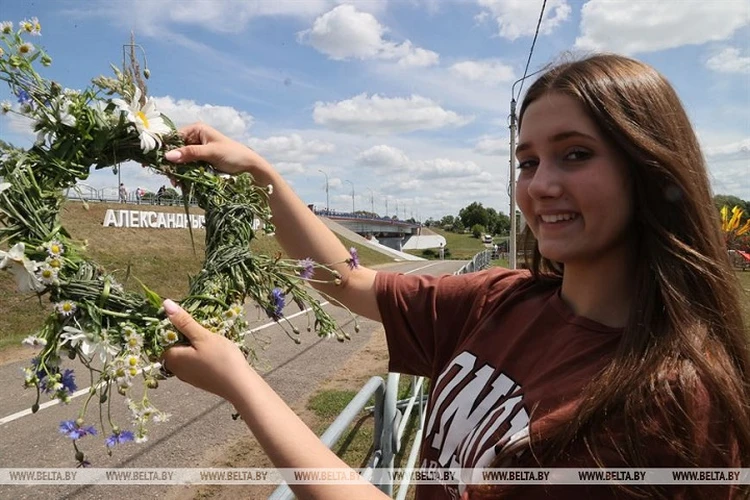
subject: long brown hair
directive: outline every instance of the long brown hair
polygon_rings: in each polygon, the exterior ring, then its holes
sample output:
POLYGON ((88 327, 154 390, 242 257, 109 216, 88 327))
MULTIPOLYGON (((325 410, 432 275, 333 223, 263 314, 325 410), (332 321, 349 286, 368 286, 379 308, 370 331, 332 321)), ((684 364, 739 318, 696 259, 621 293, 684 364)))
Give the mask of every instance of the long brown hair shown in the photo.
MULTIPOLYGON (((519 119, 520 127, 529 104, 550 92, 565 94, 581 104, 606 138, 626 159, 634 185, 634 236, 637 240, 634 303, 612 362, 584 388, 580 399, 556 420, 541 418, 536 428, 532 421, 530 436, 532 455, 537 463, 553 464, 578 442, 597 465, 602 465, 597 449, 612 421, 624 427, 615 444, 627 467, 660 466, 643 458, 650 446, 668 446, 677 466, 750 467, 750 354, 740 304, 743 293, 730 264, 712 198, 705 161, 687 114, 673 88, 663 76, 647 65, 623 56, 604 54, 554 66, 531 85, 523 101, 519 119), (701 395, 710 401, 712 415, 722 418, 723 436, 736 444, 735 450, 716 450, 726 463, 702 463, 700 456, 712 443, 695 443, 697 404, 701 395)), ((527 228, 528 240, 534 248, 528 265, 535 280, 562 279, 563 266, 542 257, 527 228)), ((495 465, 509 457, 503 452, 495 465)))

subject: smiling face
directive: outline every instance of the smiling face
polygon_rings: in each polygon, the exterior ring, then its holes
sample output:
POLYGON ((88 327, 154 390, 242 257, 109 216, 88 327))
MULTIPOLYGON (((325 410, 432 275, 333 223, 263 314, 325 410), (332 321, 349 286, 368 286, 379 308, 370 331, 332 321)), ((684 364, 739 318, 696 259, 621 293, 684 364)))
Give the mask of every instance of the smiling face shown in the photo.
POLYGON ((560 93, 547 93, 530 103, 524 113, 516 153, 518 160, 517 202, 538 243, 541 256, 568 265, 579 263, 590 265, 602 257, 623 254, 633 244, 635 236, 630 234, 633 210, 631 182, 625 162, 612 145, 606 142, 595 123, 575 99, 560 93))

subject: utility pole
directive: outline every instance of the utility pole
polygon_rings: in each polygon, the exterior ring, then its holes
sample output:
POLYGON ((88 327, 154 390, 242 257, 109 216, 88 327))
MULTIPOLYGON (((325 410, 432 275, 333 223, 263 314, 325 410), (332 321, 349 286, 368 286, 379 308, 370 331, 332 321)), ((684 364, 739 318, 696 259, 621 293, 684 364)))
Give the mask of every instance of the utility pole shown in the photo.
POLYGON ((388 198, 386 195, 385 200, 385 216, 388 217, 388 198))
POLYGON ((515 177, 516 171, 516 158, 515 153, 516 143, 516 100, 512 97, 510 105, 510 208, 509 212, 510 216, 509 260, 509 265, 510 269, 517 269, 516 230, 516 216, 515 212, 516 200, 516 181, 515 177))
POLYGON ((325 186, 326 198, 326 211, 327 215, 330 211, 329 200, 329 182, 327 173, 325 172, 321 169, 317 170, 325 175, 326 182, 325 186))
POLYGON ((352 203, 352 214, 356 213, 355 212, 355 197, 354 186, 352 182, 348 180, 345 180, 345 182, 350 184, 352 189, 351 191, 352 203))

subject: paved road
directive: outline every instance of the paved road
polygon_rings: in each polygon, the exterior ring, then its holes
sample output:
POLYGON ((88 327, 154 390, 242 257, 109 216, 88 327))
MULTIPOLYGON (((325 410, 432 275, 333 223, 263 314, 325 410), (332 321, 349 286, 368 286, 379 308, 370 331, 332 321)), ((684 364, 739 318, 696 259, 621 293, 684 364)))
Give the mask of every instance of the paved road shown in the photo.
MULTIPOLYGON (((244 422, 231 420, 232 407, 217 397, 201 392, 173 378, 161 383, 159 389, 152 392, 152 404, 173 416, 167 424, 151 424, 149 441, 141 445, 129 444, 116 448, 111 458, 107 456, 101 436, 87 437, 80 441, 94 467, 161 468, 199 467, 209 465, 208 458, 247 432, 244 422)), ((33 415, 20 416, 19 412, 28 409, 34 401, 33 389, 23 390, 21 369, 27 365, 25 361, 4 364, 0 369, 0 468, 50 468, 74 466, 73 449, 68 439, 57 433, 59 421, 75 418, 84 398, 74 399, 71 405, 50 406, 33 415)), ((260 354, 266 365, 257 368, 287 402, 294 403, 311 394, 319 384, 329 377, 353 354, 366 344, 373 333, 381 331, 381 324, 361 318, 359 335, 353 333, 352 324, 344 327, 352 333, 353 340, 343 343, 302 334, 302 345, 296 345, 273 323, 261 318, 256 326, 270 325, 257 333, 258 339, 270 342, 260 354)), ((156 498, 166 496, 170 487, 142 486, 0 486, 0 498, 24 499, 29 498, 103 499, 115 496, 132 498, 144 495, 156 498)), ((391 271, 436 274, 452 273, 464 263, 459 261, 400 262, 383 268, 391 271)), ((115 420, 124 423, 129 422, 128 412, 121 397, 113 398, 112 411, 115 420)), ((345 325, 352 320, 344 310, 328 305, 329 310, 340 324, 345 325)), ((292 320, 304 333, 307 321, 303 315, 292 320)), ((258 317, 252 305, 247 312, 249 318, 258 317)), ((90 422, 96 422, 95 412, 89 410, 90 422)), ((79 388, 83 388, 84 380, 79 375, 79 388)))

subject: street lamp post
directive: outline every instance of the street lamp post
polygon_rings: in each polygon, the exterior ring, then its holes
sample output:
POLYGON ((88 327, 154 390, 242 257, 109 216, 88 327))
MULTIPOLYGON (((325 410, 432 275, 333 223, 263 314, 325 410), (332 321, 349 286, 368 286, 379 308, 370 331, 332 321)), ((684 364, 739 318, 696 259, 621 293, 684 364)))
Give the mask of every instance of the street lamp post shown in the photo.
POLYGON ((368 192, 369 191, 371 195, 370 200, 371 198, 371 212, 373 218, 375 216, 374 207, 374 193, 372 189, 370 188, 368 188, 368 192))
POLYGON ((515 86, 530 77, 542 71, 542 69, 528 75, 515 81, 512 87, 510 106, 510 185, 510 211, 509 209, 510 223, 509 254, 509 265, 510 269, 517 269, 517 243, 516 236, 517 228, 516 205, 516 181, 515 177, 516 171, 516 159, 515 155, 517 122, 515 92, 515 86))
POLYGON ((345 180, 345 182, 350 184, 352 189, 351 191, 352 203, 352 214, 356 213, 355 212, 355 197, 354 186, 352 182, 348 180, 345 180))
POLYGON ((325 186, 326 198, 326 211, 327 215, 330 211, 329 200, 329 182, 327 173, 325 172, 321 169, 317 170, 325 175, 326 182, 325 186))

